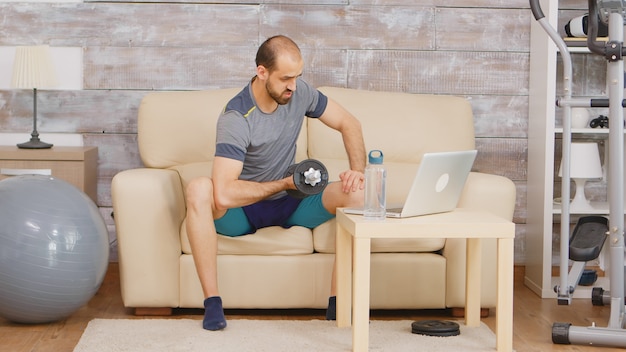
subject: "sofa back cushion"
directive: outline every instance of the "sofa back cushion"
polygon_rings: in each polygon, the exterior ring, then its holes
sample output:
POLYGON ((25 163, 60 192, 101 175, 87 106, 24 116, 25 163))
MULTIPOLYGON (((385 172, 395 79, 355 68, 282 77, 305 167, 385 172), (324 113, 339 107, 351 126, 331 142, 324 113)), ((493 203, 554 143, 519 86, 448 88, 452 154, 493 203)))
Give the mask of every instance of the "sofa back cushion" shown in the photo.
MULTIPOLYGON (((194 163, 212 161, 215 153, 215 130, 217 119, 229 100, 237 94, 243 88, 232 88, 201 91, 154 92, 148 94, 143 98, 138 111, 138 142, 141 159, 146 167, 163 168, 194 163)), ((301 160, 306 158, 306 125, 305 123, 298 142, 297 159, 301 160)))
MULTIPOLYGON (((409 187, 424 153, 446 151, 475 149, 473 112, 470 103, 464 98, 453 96, 371 91, 321 86, 320 90, 330 98, 336 101, 361 121, 367 151, 378 148, 384 152, 384 163, 388 171, 387 194, 388 204, 404 203, 409 187)), ((338 173, 348 168, 347 157, 340 134, 324 125, 319 120, 312 119, 308 120, 308 156, 322 161, 328 169, 331 180, 338 180, 338 173)))
MULTIPOLYGON (((420 162, 423 153, 428 152, 474 149, 474 124, 471 104, 464 98, 453 96, 401 93, 397 92, 379 92, 333 87, 321 87, 320 91, 339 103, 361 121, 367 150, 382 149, 385 153, 385 162, 415 164, 420 162)), ((318 121, 312 118, 309 122, 309 132, 308 149, 310 157, 345 159, 345 153, 340 135, 324 126, 318 121)))

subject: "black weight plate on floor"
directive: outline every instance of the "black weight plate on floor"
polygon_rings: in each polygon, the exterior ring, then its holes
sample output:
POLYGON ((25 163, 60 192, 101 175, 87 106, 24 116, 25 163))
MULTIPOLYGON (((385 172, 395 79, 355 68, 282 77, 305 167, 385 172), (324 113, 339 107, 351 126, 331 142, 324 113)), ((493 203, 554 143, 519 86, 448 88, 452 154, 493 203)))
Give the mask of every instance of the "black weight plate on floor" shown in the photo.
POLYGON ((412 329, 412 333, 430 336, 456 336, 460 334, 460 329, 459 324, 450 321, 434 320, 425 320, 421 321, 416 321, 411 324, 412 329))

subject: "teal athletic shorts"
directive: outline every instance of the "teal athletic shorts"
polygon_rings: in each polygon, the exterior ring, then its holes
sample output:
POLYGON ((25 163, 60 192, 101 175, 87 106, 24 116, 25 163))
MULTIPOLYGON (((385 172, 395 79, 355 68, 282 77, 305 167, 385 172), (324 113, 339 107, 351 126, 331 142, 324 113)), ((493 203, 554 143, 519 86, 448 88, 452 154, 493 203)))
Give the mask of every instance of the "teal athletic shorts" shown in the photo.
POLYGON ((302 226, 312 229, 336 216, 330 213, 323 207, 322 200, 322 192, 302 199, 298 199, 288 196, 272 201, 263 201, 249 206, 230 209, 226 212, 224 216, 214 221, 217 233, 227 236, 234 237, 253 233, 260 228, 270 226, 280 226, 287 228, 294 226, 302 226))

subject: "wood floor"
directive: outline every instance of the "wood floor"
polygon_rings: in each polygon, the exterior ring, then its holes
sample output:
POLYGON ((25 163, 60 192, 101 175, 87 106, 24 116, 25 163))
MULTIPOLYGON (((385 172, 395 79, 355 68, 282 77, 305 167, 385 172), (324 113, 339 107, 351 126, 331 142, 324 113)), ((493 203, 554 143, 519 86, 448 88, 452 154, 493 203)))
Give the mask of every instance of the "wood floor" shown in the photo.
MULTIPOLYGON (((98 293, 87 305, 65 320, 50 324, 32 325, 14 324, 0 317, 0 352, 11 352, 44 351, 57 352, 72 351, 89 321, 95 318, 117 319, 142 318, 133 316, 131 311, 123 307, 120 294, 118 264, 111 263, 106 277, 98 293)), ((623 349, 604 347, 600 348, 576 345, 554 345, 551 340, 551 329, 553 322, 567 322, 577 326, 590 326, 594 322, 600 327, 607 326, 610 308, 593 306, 590 301, 581 299, 574 300, 573 305, 559 307, 554 299, 541 299, 523 285, 523 267, 516 267, 515 274, 514 307, 514 349, 518 352, 543 351, 623 351, 623 349)), ((275 311, 237 310, 226 310, 227 319, 323 319, 325 311, 319 310, 275 311)), ((373 311, 371 319, 408 319, 412 320, 431 319, 450 319, 448 311, 397 311, 389 312, 373 311)), ((183 318, 202 319, 202 310, 175 310, 174 315, 168 318, 183 318)), ((495 312, 482 320, 493 329, 495 325, 495 312)))

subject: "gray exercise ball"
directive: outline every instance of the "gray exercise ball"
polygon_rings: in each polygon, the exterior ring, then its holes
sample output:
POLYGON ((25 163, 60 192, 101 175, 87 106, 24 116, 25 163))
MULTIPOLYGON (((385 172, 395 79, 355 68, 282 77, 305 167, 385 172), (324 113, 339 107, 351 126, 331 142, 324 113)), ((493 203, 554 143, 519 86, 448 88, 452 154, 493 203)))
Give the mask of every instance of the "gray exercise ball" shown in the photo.
POLYGON ((25 175, 12 177, 0 181, 0 317, 19 323, 44 323, 56 321, 66 318, 88 302, 100 287, 107 269, 109 252, 107 227, 94 202, 76 187, 64 181, 49 176, 25 175))

